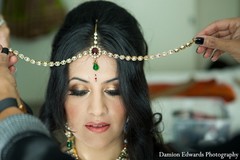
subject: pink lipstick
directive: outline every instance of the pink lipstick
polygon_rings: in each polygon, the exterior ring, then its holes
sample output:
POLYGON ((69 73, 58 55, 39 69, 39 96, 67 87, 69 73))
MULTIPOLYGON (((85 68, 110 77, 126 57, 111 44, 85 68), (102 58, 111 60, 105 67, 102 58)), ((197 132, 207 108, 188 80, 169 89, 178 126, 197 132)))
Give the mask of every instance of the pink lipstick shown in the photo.
POLYGON ((98 123, 90 122, 86 124, 85 127, 89 130, 96 133, 102 133, 108 130, 110 126, 110 124, 103 122, 98 123))

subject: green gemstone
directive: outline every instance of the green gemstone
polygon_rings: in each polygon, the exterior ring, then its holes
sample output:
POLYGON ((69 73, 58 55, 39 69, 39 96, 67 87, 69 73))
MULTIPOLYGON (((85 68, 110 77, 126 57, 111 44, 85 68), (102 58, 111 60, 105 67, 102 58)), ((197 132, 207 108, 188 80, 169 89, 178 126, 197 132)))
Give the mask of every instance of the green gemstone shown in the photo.
POLYGON ((94 63, 93 68, 96 72, 99 68, 99 65, 96 63, 94 63))
POLYGON ((72 148, 72 141, 67 141, 67 148, 70 148, 68 149, 72 148))

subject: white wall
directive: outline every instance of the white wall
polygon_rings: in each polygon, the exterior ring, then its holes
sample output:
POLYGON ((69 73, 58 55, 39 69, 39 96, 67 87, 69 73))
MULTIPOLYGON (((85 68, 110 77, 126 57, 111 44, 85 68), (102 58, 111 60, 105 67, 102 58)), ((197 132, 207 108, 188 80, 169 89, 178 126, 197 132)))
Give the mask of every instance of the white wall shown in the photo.
MULTIPOLYGON (((141 3, 137 0, 131 0, 131 4, 124 0, 117 2, 130 10, 139 21, 142 26, 145 38, 149 46, 149 54, 153 54, 174 49, 187 42, 191 40, 195 33, 195 24, 194 22, 196 17, 195 6, 196 1, 188 0, 181 1, 173 0, 154 0, 141 2, 141 3)), ((180 54, 173 55, 156 60, 148 61, 145 63, 145 67, 146 71, 158 71, 181 70, 192 70, 196 69, 195 63, 196 59, 196 54, 191 54, 194 50, 191 48, 178 53, 180 54), (191 60, 187 63, 185 62, 186 58, 191 60)))
MULTIPOLYGON (((146 1, 132 0, 109 0, 122 6, 135 16, 141 25, 143 30, 144 35, 149 46, 149 53, 153 54, 174 49, 187 42, 190 41, 196 32, 196 28, 195 24, 196 14, 195 10, 196 6, 196 1, 192 0, 186 0, 182 1, 176 0, 150 0, 146 1)), ((179 55, 170 56, 170 57, 157 60, 154 60, 150 62, 146 62, 146 71, 154 71, 177 70, 192 70, 196 69, 196 55, 190 53, 194 52, 194 48, 192 48, 182 52, 181 56, 179 55), (187 64, 185 61, 186 59, 190 59, 187 64)), ((80 0, 74 0, 72 1, 65 1, 69 9, 76 5, 80 0)))
MULTIPOLYGON (((190 40, 200 29, 216 19, 240 15, 239 6, 240 1, 236 0, 182 0, 149 0, 145 1, 135 0, 110 0, 116 2, 129 10, 139 21, 142 26, 145 37, 149 45, 149 53, 155 53, 165 51, 177 47, 190 40)), ((49 69, 35 66, 20 61, 17 65, 17 71, 16 75, 19 91, 23 99, 27 101, 30 105, 38 107, 43 102, 45 90, 47 84, 49 69)), ((152 71, 156 72, 183 71, 183 70, 192 71, 204 67, 206 60, 204 63, 201 58, 195 54, 195 46, 178 54, 163 58, 158 60, 154 60, 146 63, 146 71, 148 72, 152 71)), ((26 55, 35 59, 48 60, 49 58, 51 44, 54 33, 40 37, 34 40, 29 41, 20 39, 12 38, 11 47, 18 50, 26 55)), ((67 8, 71 9, 84 0, 63 0, 67 8)))

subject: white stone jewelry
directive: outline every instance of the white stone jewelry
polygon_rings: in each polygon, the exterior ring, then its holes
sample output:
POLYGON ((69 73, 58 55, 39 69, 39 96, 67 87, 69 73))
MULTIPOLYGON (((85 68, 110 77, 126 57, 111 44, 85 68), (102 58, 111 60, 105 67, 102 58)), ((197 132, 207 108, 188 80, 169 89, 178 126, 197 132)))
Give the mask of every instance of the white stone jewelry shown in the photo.
POLYGON ((26 62, 40 66, 51 67, 56 67, 61 66, 72 63, 78 59, 82 58, 84 56, 88 55, 94 58, 95 59, 101 56, 102 55, 106 55, 113 58, 128 61, 139 61, 156 59, 164 57, 180 52, 180 51, 190 47, 194 43, 196 39, 194 37, 192 40, 179 47, 178 48, 169 50, 165 52, 147 55, 145 56, 128 56, 120 54, 108 52, 105 50, 101 50, 101 47, 94 45, 89 48, 89 50, 86 50, 82 52, 78 52, 77 54, 70 58, 60 61, 45 61, 35 60, 22 54, 21 54, 16 50, 9 49, 9 52, 11 52, 22 60, 23 60, 26 62), (96 47, 98 49, 98 53, 97 54, 93 54, 92 51, 94 48, 94 51, 96 47))

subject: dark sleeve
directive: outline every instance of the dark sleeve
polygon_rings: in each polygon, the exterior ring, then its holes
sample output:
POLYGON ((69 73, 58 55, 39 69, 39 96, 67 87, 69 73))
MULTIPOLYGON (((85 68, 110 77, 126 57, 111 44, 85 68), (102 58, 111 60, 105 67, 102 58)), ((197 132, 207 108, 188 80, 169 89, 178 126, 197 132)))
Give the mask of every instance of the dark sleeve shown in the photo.
POLYGON ((58 146, 53 139, 50 138, 49 132, 42 122, 37 118, 33 116, 25 114, 17 114, 19 115, 14 115, 7 118, 1 121, 0 122, 0 160, 39 160, 62 160, 64 159, 71 160, 72 158, 65 154, 61 152, 58 146))
POLYGON ((73 158, 66 154, 60 151, 59 147, 52 139, 47 136, 40 133, 34 132, 27 132, 21 134, 25 134, 24 138, 18 138, 23 136, 17 135, 11 139, 11 144, 13 144, 8 147, 7 145, 5 149, 3 149, 3 154, 4 156, 2 160, 53 160, 74 160, 73 158))

